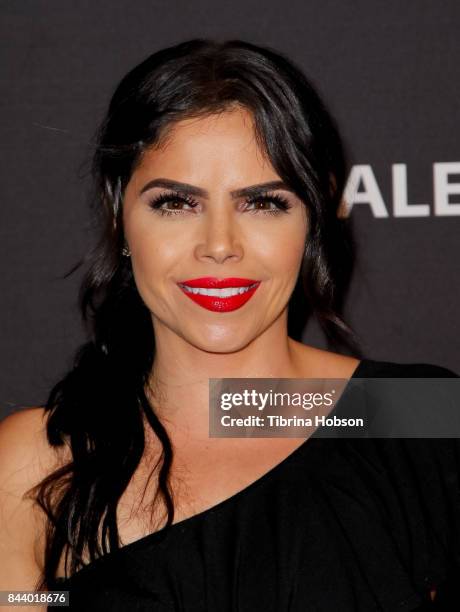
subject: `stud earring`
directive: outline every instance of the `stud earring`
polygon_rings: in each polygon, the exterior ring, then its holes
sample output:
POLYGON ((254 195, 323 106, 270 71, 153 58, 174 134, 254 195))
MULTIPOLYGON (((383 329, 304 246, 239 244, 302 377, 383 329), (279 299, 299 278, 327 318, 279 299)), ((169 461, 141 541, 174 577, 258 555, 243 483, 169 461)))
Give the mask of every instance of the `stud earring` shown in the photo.
POLYGON ((126 257, 130 257, 131 253, 128 246, 126 245, 125 245, 122 250, 122 255, 126 257))

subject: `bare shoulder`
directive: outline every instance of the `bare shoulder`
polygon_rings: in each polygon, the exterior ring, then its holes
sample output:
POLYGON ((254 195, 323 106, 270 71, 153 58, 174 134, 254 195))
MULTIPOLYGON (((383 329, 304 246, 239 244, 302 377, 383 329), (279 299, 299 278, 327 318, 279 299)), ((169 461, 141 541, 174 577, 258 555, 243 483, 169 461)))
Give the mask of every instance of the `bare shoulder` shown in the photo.
POLYGON ((358 358, 315 347, 291 340, 292 349, 297 361, 300 372, 304 373, 305 377, 318 378, 350 378, 353 374, 360 363, 360 359, 358 358))
POLYGON ((33 482, 43 478, 47 471, 58 465, 63 451, 58 451, 49 445, 46 434, 46 416, 44 408, 27 408, 9 415, 0 422, 0 444, 2 459, 0 466, 0 482, 4 486, 9 482, 17 486, 21 483, 33 485, 33 482))
POLYGON ((0 454, 2 458, 0 465, 0 565, 7 570, 2 572, 0 579, 0 590, 17 589, 33 589, 39 573, 39 567, 36 557, 36 542, 43 534, 45 523, 45 514, 38 511, 33 499, 26 496, 30 489, 38 483, 58 466, 62 458, 48 443, 46 435, 46 416, 43 408, 27 408, 9 415, 0 422, 0 454))
POLYGON ((5 443, 14 436, 16 442, 24 435, 30 435, 30 433, 35 432, 35 435, 43 429, 46 423, 45 418, 45 410, 41 407, 35 407, 31 408, 26 408, 12 413, 0 421, 0 441, 5 443))

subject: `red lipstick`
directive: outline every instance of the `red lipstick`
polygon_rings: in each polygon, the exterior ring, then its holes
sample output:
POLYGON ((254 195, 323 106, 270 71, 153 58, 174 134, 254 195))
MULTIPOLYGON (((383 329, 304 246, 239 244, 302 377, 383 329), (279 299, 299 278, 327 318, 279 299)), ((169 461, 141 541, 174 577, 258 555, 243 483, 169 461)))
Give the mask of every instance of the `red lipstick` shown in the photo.
POLYGON ((231 277, 222 279, 218 279, 214 277, 204 277, 200 278, 190 279, 177 283, 185 295, 186 295, 196 303, 206 309, 217 312, 227 312, 235 310, 243 306, 254 294, 261 282, 253 279, 231 277))

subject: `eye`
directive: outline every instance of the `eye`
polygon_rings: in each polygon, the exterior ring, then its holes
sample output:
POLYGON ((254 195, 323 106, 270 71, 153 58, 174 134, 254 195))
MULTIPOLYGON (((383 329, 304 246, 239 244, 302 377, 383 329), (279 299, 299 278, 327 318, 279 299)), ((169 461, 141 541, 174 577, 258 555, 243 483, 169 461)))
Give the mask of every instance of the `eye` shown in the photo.
MULTIPOLYGON (((154 198, 149 202, 149 206, 156 212, 162 215, 171 215, 184 214, 195 208, 198 204, 190 195, 177 192, 165 192, 154 198)), ((252 214, 266 214, 277 215, 281 213, 286 213, 292 206, 287 199, 278 194, 270 194, 266 193, 248 198, 245 203, 245 209, 252 214)))
POLYGON ((255 205, 249 212, 254 213, 272 214, 276 215, 282 213, 286 213, 292 206, 287 199, 278 194, 261 194, 263 195, 253 196, 246 201, 249 206, 255 205), (274 208, 269 208, 269 205, 274 205, 274 208))
POLYGON ((195 208, 198 204, 191 196, 181 194, 178 192, 171 192, 167 193, 163 193, 149 201, 149 206, 156 212, 162 215, 169 215, 182 214, 188 210, 195 208), (171 206, 168 208, 163 208, 166 204, 171 206), (184 210, 184 206, 190 207, 184 210))

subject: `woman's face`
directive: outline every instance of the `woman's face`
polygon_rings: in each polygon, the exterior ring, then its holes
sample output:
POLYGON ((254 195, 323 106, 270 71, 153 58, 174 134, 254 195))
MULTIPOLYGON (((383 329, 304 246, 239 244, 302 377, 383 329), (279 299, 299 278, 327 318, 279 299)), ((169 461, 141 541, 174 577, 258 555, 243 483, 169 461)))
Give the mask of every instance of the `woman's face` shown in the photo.
POLYGON ((184 120, 175 124, 161 148, 147 150, 131 178, 124 193, 123 216, 125 236, 130 249, 133 271, 139 293, 151 313, 156 337, 171 332, 199 349, 222 353, 240 350, 273 325, 286 325, 287 305, 298 276, 305 246, 307 227, 306 209, 301 200, 284 185, 264 187, 265 183, 280 182, 280 178, 256 144, 251 114, 244 109, 238 108, 207 117, 184 120), (218 288, 213 280, 231 279, 226 284, 234 290, 218 288), (259 194, 243 190, 261 185, 259 194))

